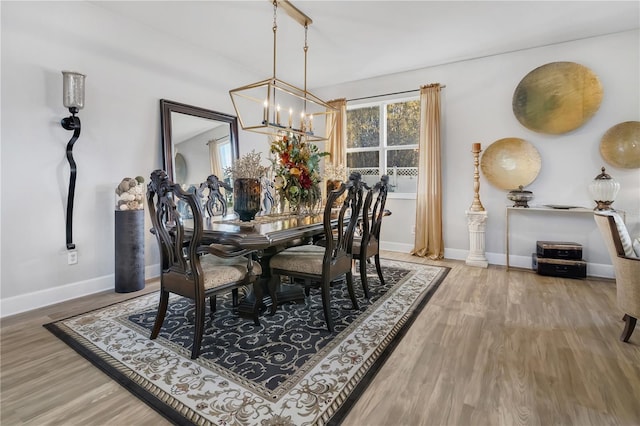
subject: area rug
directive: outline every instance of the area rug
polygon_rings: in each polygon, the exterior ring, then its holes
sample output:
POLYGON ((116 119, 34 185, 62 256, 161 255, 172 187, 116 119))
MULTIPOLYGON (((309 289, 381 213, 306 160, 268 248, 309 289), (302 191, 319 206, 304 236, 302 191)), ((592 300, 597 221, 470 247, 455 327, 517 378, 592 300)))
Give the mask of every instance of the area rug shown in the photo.
POLYGON ((190 360, 192 342, 194 306, 190 300, 172 294, 160 337, 149 340, 159 297, 156 292, 45 325, 47 329, 172 422, 181 425, 310 425, 339 424, 448 273, 448 268, 382 259, 382 266, 385 285, 380 284, 374 267, 367 265, 371 298, 364 300, 358 274, 353 274, 360 307, 353 310, 345 284, 332 287, 332 312, 335 323, 334 333, 326 329, 320 293, 312 291, 305 303, 282 305, 274 316, 262 314, 260 326, 235 314, 230 297, 219 298, 213 321, 208 315, 200 358, 190 360))

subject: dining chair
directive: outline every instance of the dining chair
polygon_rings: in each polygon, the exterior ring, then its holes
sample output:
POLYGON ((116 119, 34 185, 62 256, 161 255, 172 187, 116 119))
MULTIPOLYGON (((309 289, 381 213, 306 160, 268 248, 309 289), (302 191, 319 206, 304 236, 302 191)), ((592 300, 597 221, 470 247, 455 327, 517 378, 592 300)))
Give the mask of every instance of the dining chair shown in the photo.
POLYGON ((361 226, 361 236, 354 237, 352 252, 354 260, 358 260, 361 280, 365 297, 367 300, 370 296, 368 284, 366 263, 370 261, 370 257, 374 258, 376 269, 381 285, 384 285, 384 280, 381 268, 379 255, 380 251, 380 235, 383 216, 385 215, 385 206, 388 190, 389 178, 387 175, 383 175, 380 181, 375 184, 374 187, 368 189, 364 203, 361 226), (375 196, 375 203, 371 206, 375 196))
MULTIPOLYGON (((262 286, 257 284, 257 277, 261 272, 260 265, 252 260, 252 251, 244 249, 228 250, 221 250, 202 241, 203 231, 203 223, 201 201, 194 189, 187 191, 183 190, 179 184, 172 184, 164 170, 155 170, 151 175, 147 190, 147 199, 153 228, 152 232, 156 237, 161 257, 160 298, 155 321, 150 338, 154 339, 158 336, 165 318, 171 292, 193 300, 195 304, 195 326, 191 358, 196 359, 200 353, 205 321, 206 298, 211 298, 212 306, 216 299, 211 297, 243 286, 252 285, 257 300, 253 314, 254 324, 259 325, 258 316, 263 297, 262 286), (189 219, 190 228, 185 229, 185 221, 176 205, 179 200, 186 205, 193 219, 189 219)), ((215 305, 211 307, 211 316, 215 310, 215 305)))
POLYGON ((282 276, 287 276, 306 287, 319 287, 321 291, 324 314, 327 327, 331 333, 335 329, 331 311, 330 295, 331 283, 338 277, 345 274, 348 292, 354 309, 359 309, 357 300, 353 286, 352 261, 352 247, 354 234, 359 218, 363 203, 363 189, 360 173, 352 172, 348 183, 344 183, 336 190, 329 192, 324 211, 323 220, 324 238, 328 243, 324 247, 310 244, 288 248, 273 256, 270 260, 271 279, 269 283, 269 292, 274 300, 270 312, 275 313, 277 307, 276 288, 280 283, 282 276), (346 196, 339 210, 335 213, 331 205, 346 192, 346 196), (337 215, 337 222, 332 221, 337 215))
POLYGON ((612 210, 594 213, 594 218, 602 236, 613 265, 616 284, 616 298, 618 308, 624 313, 623 318, 625 326, 619 340, 628 342, 640 317, 640 251, 635 253, 627 228, 619 214, 612 210))
POLYGON ((205 182, 201 183, 197 192, 199 196, 203 199, 205 210, 210 218, 217 216, 221 216, 223 217, 227 215, 227 202, 225 196, 225 194, 230 194, 233 190, 231 186, 225 182, 219 179, 216 175, 213 174, 208 176, 205 182), (226 192, 224 194, 220 191, 222 187, 226 192))

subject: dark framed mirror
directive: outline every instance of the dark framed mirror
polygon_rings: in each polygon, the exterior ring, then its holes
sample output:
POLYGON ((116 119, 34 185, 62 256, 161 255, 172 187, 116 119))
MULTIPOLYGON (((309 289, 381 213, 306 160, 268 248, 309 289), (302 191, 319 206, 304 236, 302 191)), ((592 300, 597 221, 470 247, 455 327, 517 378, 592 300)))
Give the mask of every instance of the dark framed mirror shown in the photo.
POLYGON ((160 99, 164 169, 174 182, 186 185, 198 185, 206 180, 209 175, 216 174, 221 180, 225 178, 223 170, 231 165, 233 161, 239 157, 238 138, 238 121, 236 116, 176 102, 160 99))

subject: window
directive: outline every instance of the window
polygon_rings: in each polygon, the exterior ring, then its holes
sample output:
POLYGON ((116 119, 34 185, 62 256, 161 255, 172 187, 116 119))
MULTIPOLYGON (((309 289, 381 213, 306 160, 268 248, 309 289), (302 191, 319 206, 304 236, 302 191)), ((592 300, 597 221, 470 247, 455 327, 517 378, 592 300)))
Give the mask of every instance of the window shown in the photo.
POLYGON ((415 193, 417 189, 419 132, 420 128, 420 99, 411 99, 387 101, 370 104, 349 107, 347 113, 347 165, 350 171, 357 171, 361 173, 364 181, 371 185, 375 184, 383 174, 388 175, 390 180, 389 192, 415 193))

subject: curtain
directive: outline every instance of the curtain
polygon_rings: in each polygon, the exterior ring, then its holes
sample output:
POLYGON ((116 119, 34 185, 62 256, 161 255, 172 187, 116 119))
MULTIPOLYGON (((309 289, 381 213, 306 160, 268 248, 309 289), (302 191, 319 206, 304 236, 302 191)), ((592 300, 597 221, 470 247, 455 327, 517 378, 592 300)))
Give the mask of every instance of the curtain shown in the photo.
POLYGON ((218 141, 215 139, 211 139, 207 144, 209 147, 209 154, 211 169, 211 173, 217 176, 220 180, 224 180, 223 172, 221 166, 218 149, 218 141))
MULTIPOLYGON (((331 135, 325 146, 326 147, 326 151, 330 153, 330 161, 335 166, 346 166, 346 142, 347 138, 346 131, 346 108, 347 102, 345 98, 333 100, 328 102, 329 105, 337 109, 338 111, 335 115, 335 126, 331 135)), ((327 133, 329 133, 331 124, 329 119, 327 122, 327 133)))
POLYGON ((421 87, 420 94, 421 109, 419 151, 419 169, 416 208, 416 228, 414 246, 411 254, 432 259, 442 259, 444 255, 444 247, 442 231, 441 156, 440 123, 440 95, 441 87, 438 83, 421 87))

